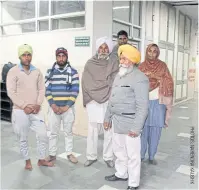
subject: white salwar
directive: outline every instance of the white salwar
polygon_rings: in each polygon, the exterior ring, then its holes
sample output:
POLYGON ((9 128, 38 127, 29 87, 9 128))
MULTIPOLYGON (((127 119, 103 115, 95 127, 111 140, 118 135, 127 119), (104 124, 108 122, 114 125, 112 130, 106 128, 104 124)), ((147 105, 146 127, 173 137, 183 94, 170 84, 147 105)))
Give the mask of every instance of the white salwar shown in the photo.
MULTIPOLYGON (((86 109, 88 114, 88 127, 87 146, 87 159, 90 160, 96 160, 97 158, 97 149, 98 137, 100 129, 102 128, 104 129, 103 124, 106 111, 108 104, 108 102, 107 102, 100 104, 94 101, 92 101, 86 105, 86 109)), ((107 131, 104 130, 104 136, 103 153, 103 159, 106 161, 113 160, 112 140, 113 132, 112 128, 107 131)))
POLYGON ((46 130, 46 126, 44 122, 44 117, 41 111, 37 114, 26 114, 24 111, 24 110, 17 109, 13 109, 12 114, 12 124, 15 132, 20 143, 20 148, 21 156, 22 154, 24 160, 29 160, 30 158, 29 154, 28 141, 28 135, 29 129, 30 129, 36 132, 37 148, 38 155, 38 159, 45 159, 46 155, 47 148, 48 142, 47 134, 46 130))
POLYGON ((119 178, 125 179, 128 178, 128 186, 134 187, 138 187, 140 182, 140 176, 141 162, 141 158, 140 154, 141 148, 140 135, 137 137, 131 137, 126 134, 120 134, 114 133, 113 138, 113 150, 116 157, 115 166, 116 171, 115 175, 119 178))

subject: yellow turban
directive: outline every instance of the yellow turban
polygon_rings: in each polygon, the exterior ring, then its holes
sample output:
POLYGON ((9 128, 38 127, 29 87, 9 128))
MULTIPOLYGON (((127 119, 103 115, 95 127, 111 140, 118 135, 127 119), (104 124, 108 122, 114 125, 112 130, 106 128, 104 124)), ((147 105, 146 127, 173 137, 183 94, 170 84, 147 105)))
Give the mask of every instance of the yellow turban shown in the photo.
POLYGON ((26 44, 19 46, 18 51, 18 56, 20 57, 26 52, 27 52, 32 55, 33 52, 32 47, 26 44))
POLYGON ((118 56, 120 57, 121 54, 130 60, 132 63, 137 64, 141 61, 141 55, 139 51, 134 47, 132 45, 126 44, 125 45, 121 45, 118 50, 118 56))

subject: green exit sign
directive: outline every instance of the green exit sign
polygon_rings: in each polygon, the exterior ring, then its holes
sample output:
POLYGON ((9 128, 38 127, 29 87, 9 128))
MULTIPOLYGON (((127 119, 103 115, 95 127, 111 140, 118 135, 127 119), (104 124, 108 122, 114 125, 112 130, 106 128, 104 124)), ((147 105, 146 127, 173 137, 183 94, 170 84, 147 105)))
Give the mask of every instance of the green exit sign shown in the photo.
POLYGON ((84 36, 86 37, 75 37, 75 46, 78 47, 86 47, 90 46, 90 37, 84 36))

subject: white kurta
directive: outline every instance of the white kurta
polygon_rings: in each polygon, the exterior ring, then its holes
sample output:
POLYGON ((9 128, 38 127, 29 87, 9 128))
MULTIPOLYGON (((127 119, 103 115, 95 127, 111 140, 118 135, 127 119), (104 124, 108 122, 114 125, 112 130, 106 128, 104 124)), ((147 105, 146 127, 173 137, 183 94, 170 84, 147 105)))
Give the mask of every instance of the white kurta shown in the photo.
MULTIPOLYGON (((108 104, 108 102, 107 102, 100 104, 94 101, 92 101, 86 105, 86 109, 88 114, 89 124, 88 122, 88 127, 87 146, 87 159, 90 160, 96 160, 97 158, 97 151, 98 137, 100 129, 104 129, 103 124, 104 123, 104 119, 108 104)), ((113 136, 112 130, 113 132, 112 127, 110 130, 106 131, 104 130, 104 135, 103 154, 103 158, 105 161, 112 160, 113 160, 112 140, 112 134, 113 136)))
POLYGON ((150 92, 149 93, 149 100, 155 100, 159 99, 159 87, 156 88, 150 92))
POLYGON ((102 123, 104 122, 104 118, 108 104, 108 101, 104 103, 100 104, 95 101, 92 101, 86 105, 86 107, 88 115, 89 122, 96 123, 102 123))

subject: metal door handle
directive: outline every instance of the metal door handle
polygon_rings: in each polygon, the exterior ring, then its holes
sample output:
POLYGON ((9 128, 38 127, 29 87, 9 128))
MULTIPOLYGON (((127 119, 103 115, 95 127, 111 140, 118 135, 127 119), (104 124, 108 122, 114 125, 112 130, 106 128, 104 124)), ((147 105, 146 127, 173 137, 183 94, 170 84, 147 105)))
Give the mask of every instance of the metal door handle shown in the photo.
POLYGON ((156 15, 152 15, 152 21, 154 21, 154 16, 156 15))

